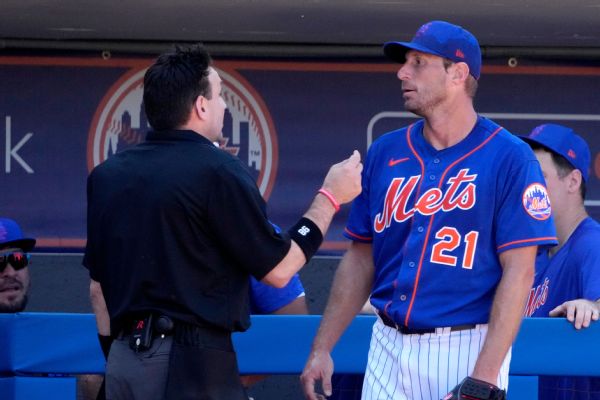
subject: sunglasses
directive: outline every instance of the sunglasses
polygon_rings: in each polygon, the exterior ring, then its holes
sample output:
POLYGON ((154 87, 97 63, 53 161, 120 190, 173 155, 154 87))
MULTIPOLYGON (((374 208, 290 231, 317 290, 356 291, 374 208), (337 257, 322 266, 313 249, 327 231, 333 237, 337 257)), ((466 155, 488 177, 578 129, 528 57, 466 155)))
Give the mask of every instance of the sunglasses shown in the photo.
POLYGON ((0 254, 0 273, 4 272, 4 271, 8 264, 11 264, 14 270, 21 270, 29 265, 30 255, 26 253, 22 252, 12 252, 10 253, 0 254))

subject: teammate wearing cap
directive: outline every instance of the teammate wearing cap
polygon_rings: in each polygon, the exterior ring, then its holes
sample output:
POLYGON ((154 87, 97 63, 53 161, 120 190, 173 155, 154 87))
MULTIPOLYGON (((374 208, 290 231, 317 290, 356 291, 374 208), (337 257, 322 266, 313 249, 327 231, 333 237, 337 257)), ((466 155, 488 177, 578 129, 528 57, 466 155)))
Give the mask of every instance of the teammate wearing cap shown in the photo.
MULTIPOLYGON (((600 241, 600 225, 587 214, 584 205, 586 185, 589 181, 590 151, 586 142, 570 128, 555 124, 545 124, 537 127, 527 136, 521 136, 532 148, 539 161, 547 183, 558 237, 558 245, 547 250, 540 251, 536 260, 536 274, 524 315, 532 317, 565 317, 578 329, 588 327, 591 321, 598 320, 600 315, 600 249, 597 245, 600 241)), ((539 377, 539 399, 547 399, 600 400, 600 378, 584 377, 539 377)))
POLYGON ((481 67, 481 52, 476 38, 461 27, 440 21, 424 24, 410 42, 389 42, 384 45, 385 55, 402 64, 397 75, 401 81, 405 109, 424 118, 410 126, 388 133, 373 143, 365 161, 361 195, 354 200, 345 234, 353 242, 337 270, 330 298, 301 379, 307 399, 323 398, 315 393, 315 382, 321 380, 325 395, 331 394, 330 377, 334 366, 329 352, 369 295, 379 315, 374 326, 363 387, 362 399, 502 399, 507 384, 510 349, 520 323, 526 299, 532 283, 537 246, 556 243, 549 202, 539 164, 530 148, 506 130, 475 112, 473 102, 481 67))
POLYGON ((29 262, 29 256, 28 252, 32 250, 36 243, 36 239, 24 237, 21 228, 14 220, 6 218, 0 218, 0 313, 9 313, 20 312, 25 309, 28 298, 27 294, 30 286, 30 279, 28 266, 29 262))

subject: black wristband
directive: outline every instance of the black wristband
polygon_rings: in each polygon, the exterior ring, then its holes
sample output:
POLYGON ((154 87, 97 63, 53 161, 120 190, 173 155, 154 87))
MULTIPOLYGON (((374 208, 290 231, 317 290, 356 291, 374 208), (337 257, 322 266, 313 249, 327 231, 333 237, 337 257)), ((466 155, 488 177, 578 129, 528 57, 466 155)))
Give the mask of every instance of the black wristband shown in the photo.
POLYGON ((107 359, 113 340, 114 339, 110 336, 106 336, 99 334, 98 335, 98 339, 105 359, 107 359))
POLYGON ((323 240, 323 234, 315 223, 311 220, 303 216, 294 226, 290 228, 288 232, 292 240, 300 247, 304 254, 307 263, 319 248, 323 240))

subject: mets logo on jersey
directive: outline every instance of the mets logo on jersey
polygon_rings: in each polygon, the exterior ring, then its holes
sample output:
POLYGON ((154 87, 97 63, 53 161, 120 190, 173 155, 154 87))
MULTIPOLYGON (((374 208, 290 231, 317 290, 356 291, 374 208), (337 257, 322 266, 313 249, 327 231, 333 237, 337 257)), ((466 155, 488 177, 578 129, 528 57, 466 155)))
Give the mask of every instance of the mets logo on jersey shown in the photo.
POLYGON ((404 177, 394 178, 388 186, 382 209, 374 218, 374 231, 380 233, 389 227, 392 221, 401 223, 413 217, 415 213, 427 216, 440 212, 449 212, 456 209, 469 210, 476 204, 476 186, 474 182, 477 178, 477 174, 469 174, 469 168, 462 169, 454 176, 447 178, 445 191, 440 188, 431 188, 427 190, 412 204, 409 200, 414 194, 420 179, 420 175, 412 176, 407 179, 404 177))
POLYGON ((532 183, 524 192, 522 198, 524 208, 529 215, 535 219, 540 220, 545 220, 549 218, 551 214, 551 206, 549 197, 546 189, 544 185, 540 183, 532 183))
MULTIPOLYGON (((224 118, 223 131, 224 140, 220 147, 237 156, 246 164, 253 175, 264 198, 268 199, 274 183, 278 164, 278 152, 277 137, 270 114, 261 97, 245 79, 234 71, 216 68, 222 80, 223 97, 227 105, 224 118)), ((87 151, 87 162, 89 171, 116 153, 142 142, 150 128, 143 106, 143 79, 146 69, 130 71, 124 75, 111 87, 98 106, 89 131, 87 151)))
POLYGON ((524 314, 526 317, 530 317, 541 307, 545 304, 548 296, 549 289, 550 283, 548 278, 546 277, 543 283, 531 289, 529 295, 526 307, 524 314))

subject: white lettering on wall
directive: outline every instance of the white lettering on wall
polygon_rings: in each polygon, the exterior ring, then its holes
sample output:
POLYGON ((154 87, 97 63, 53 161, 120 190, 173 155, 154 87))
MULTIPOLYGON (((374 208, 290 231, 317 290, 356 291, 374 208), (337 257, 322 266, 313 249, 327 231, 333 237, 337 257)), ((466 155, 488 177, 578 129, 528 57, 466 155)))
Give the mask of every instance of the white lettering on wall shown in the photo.
POLYGON ((21 148, 33 135, 33 133, 29 132, 12 148, 11 116, 6 116, 5 119, 5 173, 11 173, 11 163, 13 159, 28 173, 34 173, 33 169, 25 161, 18 153, 21 148))

